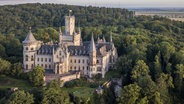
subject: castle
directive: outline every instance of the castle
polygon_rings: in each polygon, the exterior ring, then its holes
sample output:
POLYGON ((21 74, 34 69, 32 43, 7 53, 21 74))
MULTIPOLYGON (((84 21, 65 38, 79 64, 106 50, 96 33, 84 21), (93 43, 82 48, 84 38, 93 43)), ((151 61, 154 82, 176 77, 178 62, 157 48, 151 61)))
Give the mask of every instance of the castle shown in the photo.
POLYGON ((117 51, 113 43, 111 34, 110 37, 109 42, 106 42, 105 38, 101 39, 98 37, 97 42, 94 41, 93 33, 90 41, 83 42, 81 36, 81 32, 79 27, 77 32, 75 32, 75 17, 70 15, 66 16, 65 17, 65 31, 63 34, 60 28, 59 30, 58 37, 58 42, 54 43, 52 41, 47 43, 44 43, 41 41, 36 40, 32 33, 30 28, 28 35, 22 43, 23 45, 23 64, 24 72, 28 72, 32 70, 34 67, 38 66, 42 66, 45 70, 45 76, 46 80, 49 80, 58 79, 66 81, 81 77, 82 76, 86 76, 90 78, 97 74, 101 74, 103 78, 104 77, 106 72, 113 66, 117 58, 117 51))

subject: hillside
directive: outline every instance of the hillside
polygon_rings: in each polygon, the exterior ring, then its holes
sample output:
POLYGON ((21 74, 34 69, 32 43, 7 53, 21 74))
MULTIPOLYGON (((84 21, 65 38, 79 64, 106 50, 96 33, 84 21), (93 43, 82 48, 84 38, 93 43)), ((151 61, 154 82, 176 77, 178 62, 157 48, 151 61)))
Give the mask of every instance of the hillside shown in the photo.
MULTIPOLYGON (((184 29, 184 22, 176 21, 161 17, 155 16, 138 16, 134 17, 133 12, 123 9, 116 8, 90 7, 49 4, 21 4, 23 5, 5 6, 0 6, 0 58, 1 56, 0 64, 0 74, 5 74, 12 77, 18 77, 21 79, 31 80, 25 74, 21 72, 21 64, 16 62, 22 62, 22 46, 21 42, 25 37, 28 31, 28 27, 32 26, 33 33, 36 38, 45 42, 52 40, 56 41, 58 37, 58 27, 62 26, 62 31, 64 28, 64 16, 68 14, 68 10, 72 10, 76 18, 76 26, 81 26, 82 36, 83 40, 89 40, 91 34, 93 31, 95 40, 97 39, 97 36, 104 36, 108 42, 110 34, 112 34, 114 43, 118 50, 119 57, 116 63, 116 67, 112 68, 115 70, 112 76, 107 76, 110 79, 117 75, 120 75, 122 79, 123 85, 120 92, 120 96, 114 96, 114 88, 104 88, 104 94, 97 96, 96 93, 90 92, 93 90, 86 80, 77 80, 68 83, 72 86, 69 90, 73 88, 70 93, 77 92, 75 96, 82 96, 91 93, 90 98, 84 100, 95 103, 115 104, 129 102, 133 104, 135 103, 162 104, 173 104, 177 103, 180 104, 184 103, 184 29), (88 93, 84 93, 80 88, 85 88, 87 84, 87 89, 88 93), (79 87, 80 91, 78 93, 76 87, 79 87), (24 74, 24 78, 20 76, 24 74)), ((57 84, 56 82, 40 91, 28 92, 34 95, 37 103, 46 102, 51 93, 59 99, 63 95, 59 94, 64 90, 57 88, 57 84)), ((66 101, 75 102, 80 101, 80 97, 77 101, 73 98, 75 94, 66 97, 64 93, 66 101)), ((98 82, 94 84, 98 86, 98 82)), ((104 80, 103 78, 98 80, 104 80)))

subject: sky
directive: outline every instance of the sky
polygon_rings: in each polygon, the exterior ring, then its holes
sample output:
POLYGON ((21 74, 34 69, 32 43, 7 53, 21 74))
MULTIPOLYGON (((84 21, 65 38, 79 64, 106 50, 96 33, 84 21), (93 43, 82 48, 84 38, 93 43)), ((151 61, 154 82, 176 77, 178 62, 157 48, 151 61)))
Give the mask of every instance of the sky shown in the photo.
POLYGON ((79 5, 90 6, 88 5, 98 6, 115 7, 123 7, 121 8, 126 7, 124 8, 128 7, 132 7, 130 8, 136 7, 134 8, 139 7, 184 7, 184 0, 0 0, 0 5, 7 5, 11 4, 10 5, 26 3, 49 3, 66 4, 75 5, 79 5))

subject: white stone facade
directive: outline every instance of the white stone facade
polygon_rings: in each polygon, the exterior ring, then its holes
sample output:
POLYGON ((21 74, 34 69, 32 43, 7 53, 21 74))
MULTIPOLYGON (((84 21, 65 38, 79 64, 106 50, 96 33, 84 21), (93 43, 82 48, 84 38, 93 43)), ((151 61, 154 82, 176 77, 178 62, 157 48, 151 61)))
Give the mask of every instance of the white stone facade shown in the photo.
POLYGON ((70 15, 65 17, 65 33, 62 33, 61 30, 59 31, 58 42, 56 43, 51 42, 47 43, 45 43, 36 40, 30 30, 26 38, 22 43, 23 43, 23 63, 24 71, 26 72, 31 71, 34 67, 38 66, 38 65, 43 67, 46 71, 45 76, 46 74, 46 80, 53 79, 60 79, 65 80, 65 79, 62 78, 67 78, 66 80, 73 79, 74 79, 76 75, 78 79, 80 75, 82 76, 93 77, 93 75, 100 74, 104 77, 106 72, 110 69, 109 68, 113 66, 117 58, 117 51, 112 41, 112 37, 110 37, 110 42, 106 42, 105 39, 101 40, 98 37, 98 40, 95 44, 94 39, 92 34, 91 41, 86 42, 82 42, 80 28, 79 28, 78 32, 75 32, 75 17, 70 15), (69 73, 73 73, 74 74, 69 74, 69 73))

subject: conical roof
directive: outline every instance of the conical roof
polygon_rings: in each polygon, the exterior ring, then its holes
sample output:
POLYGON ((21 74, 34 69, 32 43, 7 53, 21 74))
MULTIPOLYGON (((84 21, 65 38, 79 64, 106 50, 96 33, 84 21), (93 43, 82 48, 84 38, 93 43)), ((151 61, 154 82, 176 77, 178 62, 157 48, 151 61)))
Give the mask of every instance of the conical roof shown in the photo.
POLYGON ((26 37, 24 41, 22 42, 25 43, 29 43, 36 42, 37 41, 33 35, 31 31, 31 27, 29 31, 29 32, 26 37))
POLYGON ((90 52, 96 52, 96 47, 94 42, 93 33, 92 33, 90 45, 90 52))

